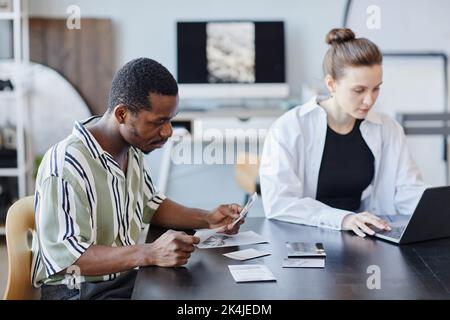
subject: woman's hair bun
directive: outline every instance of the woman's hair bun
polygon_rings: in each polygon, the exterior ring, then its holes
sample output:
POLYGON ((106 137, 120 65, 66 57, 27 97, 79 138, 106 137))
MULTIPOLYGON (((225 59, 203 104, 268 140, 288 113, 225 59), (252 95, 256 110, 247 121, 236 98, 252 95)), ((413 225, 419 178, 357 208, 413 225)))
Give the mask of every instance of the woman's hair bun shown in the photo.
POLYGON ((328 33, 326 37, 326 43, 330 45, 339 44, 349 41, 353 40, 355 39, 355 35, 353 31, 351 29, 347 28, 335 28, 328 32, 328 33))

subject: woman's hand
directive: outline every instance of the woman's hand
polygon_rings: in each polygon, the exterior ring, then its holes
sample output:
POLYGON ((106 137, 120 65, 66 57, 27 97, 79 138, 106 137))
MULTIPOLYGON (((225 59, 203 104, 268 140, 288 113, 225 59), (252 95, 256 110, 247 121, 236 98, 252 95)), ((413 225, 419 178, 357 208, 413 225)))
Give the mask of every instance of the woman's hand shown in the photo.
POLYGON ((342 230, 351 230, 361 237, 365 237, 366 234, 373 235, 376 233, 367 225, 372 225, 380 229, 385 230, 391 230, 387 222, 372 214, 368 212, 364 212, 357 214, 350 214, 346 216, 343 220, 342 225, 342 230))

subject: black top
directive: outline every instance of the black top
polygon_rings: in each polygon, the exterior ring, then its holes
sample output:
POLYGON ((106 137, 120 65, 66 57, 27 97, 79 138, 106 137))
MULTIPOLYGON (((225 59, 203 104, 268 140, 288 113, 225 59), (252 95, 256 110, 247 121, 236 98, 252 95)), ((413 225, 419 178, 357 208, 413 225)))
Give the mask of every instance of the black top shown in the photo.
POLYGON ((355 211, 359 209, 361 202, 361 195, 363 191, 372 181, 374 174, 374 156, 364 140, 359 129, 362 120, 356 120, 354 127, 350 133, 343 135, 336 133, 328 126, 319 175, 316 199, 332 207, 351 211, 355 211))

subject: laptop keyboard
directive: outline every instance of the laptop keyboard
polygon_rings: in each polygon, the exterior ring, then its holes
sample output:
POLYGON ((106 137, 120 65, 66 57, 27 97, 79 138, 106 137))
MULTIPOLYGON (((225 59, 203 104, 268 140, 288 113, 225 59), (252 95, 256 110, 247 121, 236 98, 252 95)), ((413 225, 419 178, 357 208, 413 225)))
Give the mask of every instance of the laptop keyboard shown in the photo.
POLYGON ((390 231, 386 230, 379 229, 374 226, 370 227, 378 234, 396 239, 400 239, 404 230, 409 222, 410 216, 401 216, 397 215, 393 216, 385 215, 387 216, 379 216, 379 217, 388 222, 391 229, 390 231))
POLYGON ((398 239, 400 238, 405 228, 404 226, 400 227, 390 227, 393 229, 389 230, 376 230, 375 229, 376 233, 393 238, 398 239))

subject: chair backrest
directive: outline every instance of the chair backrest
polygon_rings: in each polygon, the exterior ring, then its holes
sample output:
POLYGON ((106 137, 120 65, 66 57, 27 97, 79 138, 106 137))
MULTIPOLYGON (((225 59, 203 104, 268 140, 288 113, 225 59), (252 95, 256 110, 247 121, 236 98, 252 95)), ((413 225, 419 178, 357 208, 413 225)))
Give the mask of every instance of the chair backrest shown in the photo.
POLYGON ((21 199, 14 203, 8 211, 6 219, 6 238, 8 257, 8 278, 7 287, 4 296, 4 300, 17 300, 34 299, 39 298, 39 290, 32 285, 31 280, 31 269, 32 257, 30 237, 30 232, 35 231, 34 204, 34 197, 30 196, 21 199))

